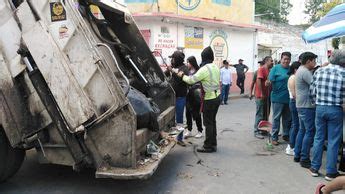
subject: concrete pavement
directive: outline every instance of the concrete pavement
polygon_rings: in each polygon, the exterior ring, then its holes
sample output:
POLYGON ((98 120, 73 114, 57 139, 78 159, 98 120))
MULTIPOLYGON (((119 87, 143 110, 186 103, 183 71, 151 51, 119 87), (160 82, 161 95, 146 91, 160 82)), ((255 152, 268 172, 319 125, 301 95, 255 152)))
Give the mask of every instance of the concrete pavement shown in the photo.
POLYGON ((221 105, 217 118, 218 124, 218 152, 210 154, 200 153, 196 155, 193 151, 196 145, 202 145, 202 139, 190 138, 186 140, 188 147, 176 146, 163 162, 151 179, 142 181, 121 181, 109 179, 95 179, 93 170, 85 170, 81 172, 73 172, 71 167, 52 165, 43 165, 36 163, 35 152, 29 152, 27 157, 22 167, 14 177, 5 183, 0 185, 0 193, 67 193, 166 193, 291 193, 313 193, 317 182, 326 182, 322 177, 312 178, 307 171, 294 162, 292 157, 284 154, 285 144, 278 146, 271 151, 265 150, 265 140, 259 140, 253 137, 252 128, 254 119, 255 103, 247 98, 234 99, 230 98, 229 105, 221 105), (199 158, 203 161, 198 164, 199 158))

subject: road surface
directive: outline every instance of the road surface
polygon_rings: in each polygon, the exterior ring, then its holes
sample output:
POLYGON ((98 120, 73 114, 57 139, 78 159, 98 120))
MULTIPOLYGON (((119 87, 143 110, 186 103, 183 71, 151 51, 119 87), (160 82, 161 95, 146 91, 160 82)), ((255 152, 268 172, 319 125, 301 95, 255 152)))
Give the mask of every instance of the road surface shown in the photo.
MULTIPOLYGON (((109 179, 95 179, 93 170, 85 170, 81 172, 73 172, 71 167, 37 164, 34 150, 28 153, 23 165, 17 174, 5 183, 0 185, 0 193, 13 194, 26 193, 51 193, 55 194, 98 193, 191 193, 273 193, 297 193, 306 194, 314 192, 315 185, 319 182, 327 182, 321 177, 315 178, 310 176, 306 169, 301 168, 298 163, 294 163, 292 157, 284 154, 285 144, 275 147, 273 151, 267 151, 265 147, 265 140, 254 139, 252 131, 255 107, 254 101, 243 99, 230 100, 230 104, 221 106, 217 117, 218 125, 218 152, 210 154, 200 153, 196 156, 193 151, 195 145, 202 145, 202 140, 191 138, 187 139, 188 144, 186 148, 176 146, 166 158, 151 179, 142 181, 121 181, 109 179), (203 161, 198 165, 198 156, 203 161)), ((324 173, 323 167, 320 173, 324 173)))

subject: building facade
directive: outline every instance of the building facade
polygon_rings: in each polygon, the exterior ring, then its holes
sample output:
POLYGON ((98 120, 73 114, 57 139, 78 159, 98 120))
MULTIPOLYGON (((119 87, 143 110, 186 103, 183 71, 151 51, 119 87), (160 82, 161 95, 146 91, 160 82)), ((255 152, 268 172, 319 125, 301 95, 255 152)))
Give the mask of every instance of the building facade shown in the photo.
MULTIPOLYGON (((215 61, 220 67, 223 60, 229 60, 231 64, 236 64, 240 58, 244 60, 244 64, 248 66, 250 70, 247 77, 246 85, 250 84, 252 73, 257 67, 257 51, 256 36, 259 26, 254 25, 254 0, 123 0, 131 12, 145 39, 150 48, 154 53, 158 62, 163 66, 170 63, 168 56, 172 54, 175 50, 180 50, 184 52, 186 57, 193 56, 197 58, 198 63, 202 62, 200 55, 204 47, 211 46, 214 52, 215 57, 215 61)), ((231 91, 238 91, 238 88, 233 86, 231 91)), ((234 73, 234 84, 236 78, 234 73)))

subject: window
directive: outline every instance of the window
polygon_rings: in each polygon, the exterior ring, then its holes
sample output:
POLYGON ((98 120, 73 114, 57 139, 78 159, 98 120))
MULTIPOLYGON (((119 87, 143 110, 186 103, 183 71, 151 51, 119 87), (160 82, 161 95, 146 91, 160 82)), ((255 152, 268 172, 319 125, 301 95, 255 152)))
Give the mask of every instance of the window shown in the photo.
POLYGON ((220 4, 228 6, 232 5, 231 4, 231 0, 212 0, 213 3, 220 4))
POLYGON ((169 33, 169 29, 165 26, 162 26, 161 29, 161 33, 169 33))

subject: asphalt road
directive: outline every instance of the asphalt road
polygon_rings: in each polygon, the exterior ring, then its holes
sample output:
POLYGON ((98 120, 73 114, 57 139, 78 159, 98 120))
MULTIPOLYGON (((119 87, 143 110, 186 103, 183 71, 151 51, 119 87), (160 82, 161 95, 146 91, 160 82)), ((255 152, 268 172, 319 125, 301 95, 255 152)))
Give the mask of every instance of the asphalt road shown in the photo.
POLYGON ((304 194, 313 193, 317 182, 327 182, 321 177, 315 178, 310 176, 306 169, 301 168, 298 164, 293 162, 293 158, 284 154, 285 144, 275 147, 273 151, 267 151, 265 147, 265 141, 255 139, 252 134, 255 106, 254 102, 247 99, 230 100, 230 104, 221 106, 217 117, 218 125, 218 152, 210 154, 197 154, 202 160, 202 164, 197 164, 198 158, 193 152, 193 145, 202 144, 202 140, 191 138, 187 140, 189 145, 185 148, 176 146, 166 158, 151 179, 142 181, 121 181, 109 179, 95 179, 93 170, 87 170, 80 172, 75 172, 69 167, 54 165, 43 165, 36 162, 34 150, 28 153, 23 165, 17 174, 11 179, 0 185, 0 193, 12 194, 25 193, 74 193, 181 193, 299 193, 304 194))

